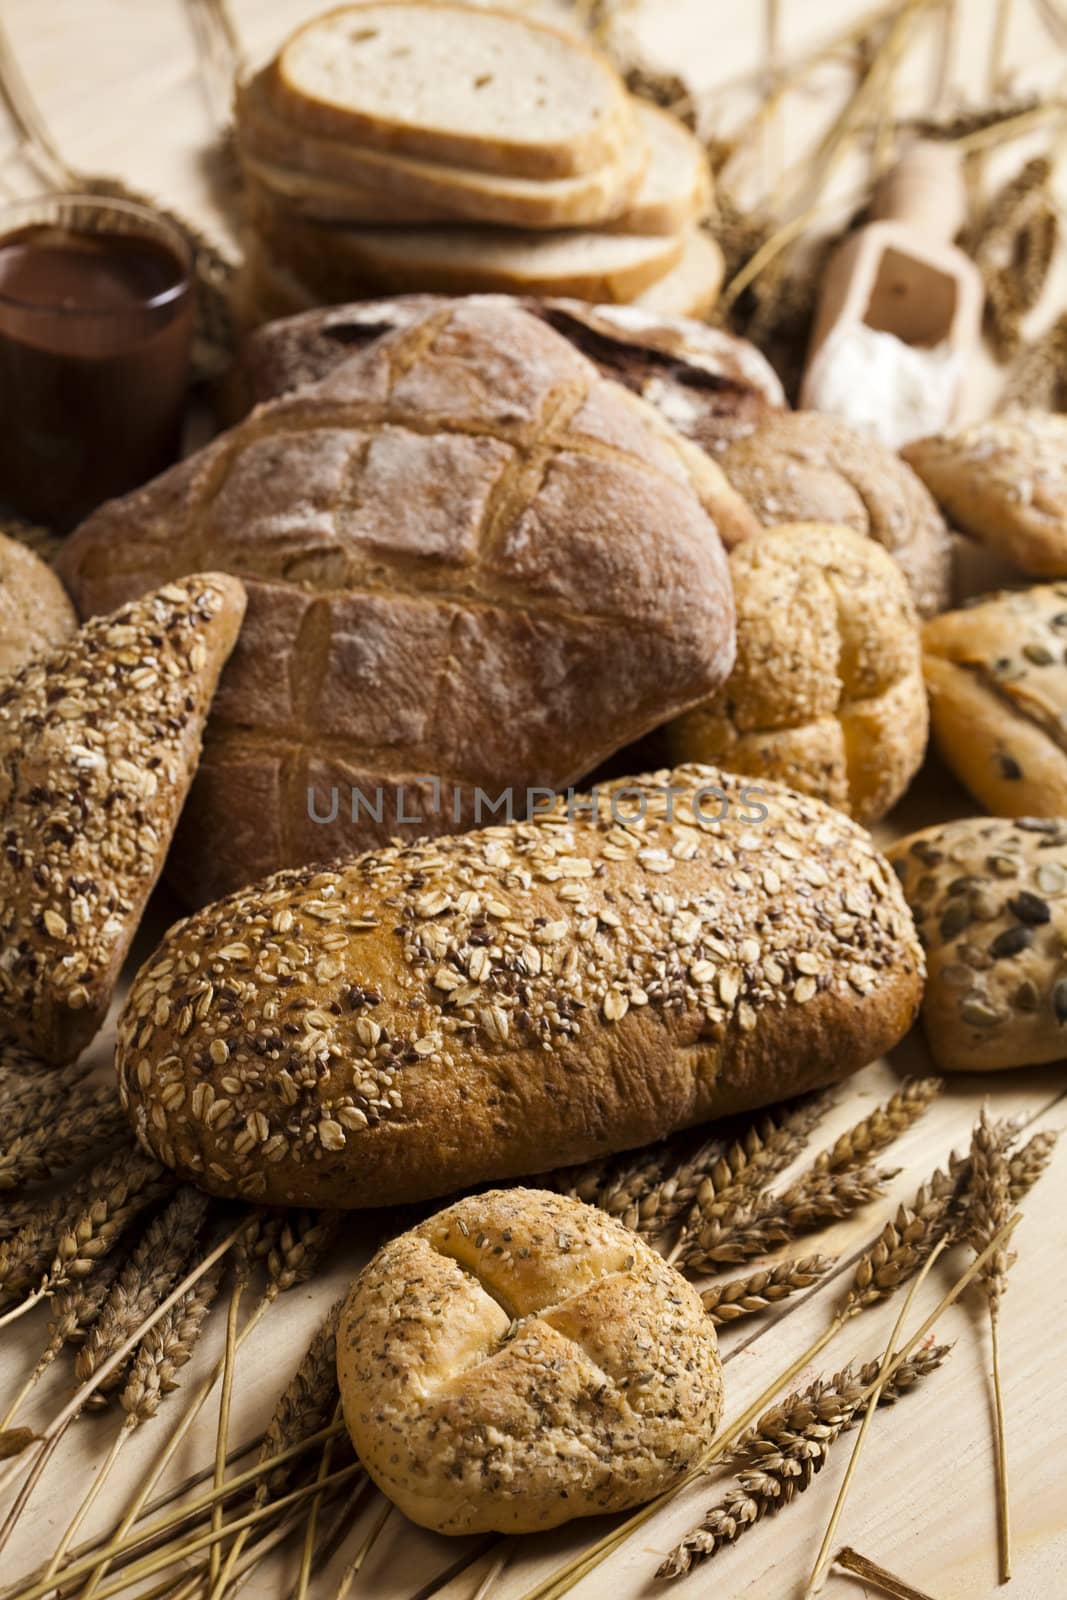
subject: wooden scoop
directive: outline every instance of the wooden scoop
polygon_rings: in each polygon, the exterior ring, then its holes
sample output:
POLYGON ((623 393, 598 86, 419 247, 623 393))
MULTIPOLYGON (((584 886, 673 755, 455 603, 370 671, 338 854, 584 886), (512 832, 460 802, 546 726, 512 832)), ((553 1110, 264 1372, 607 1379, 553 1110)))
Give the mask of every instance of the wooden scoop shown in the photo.
POLYGON ((833 257, 826 273, 807 358, 801 405, 811 404, 810 383, 813 360, 832 331, 855 322, 889 334, 916 348, 948 347, 968 357, 979 339, 984 290, 981 276, 973 262, 951 242, 965 216, 965 197, 958 156, 946 143, 917 142, 877 186, 872 203, 872 221, 847 238, 833 257))

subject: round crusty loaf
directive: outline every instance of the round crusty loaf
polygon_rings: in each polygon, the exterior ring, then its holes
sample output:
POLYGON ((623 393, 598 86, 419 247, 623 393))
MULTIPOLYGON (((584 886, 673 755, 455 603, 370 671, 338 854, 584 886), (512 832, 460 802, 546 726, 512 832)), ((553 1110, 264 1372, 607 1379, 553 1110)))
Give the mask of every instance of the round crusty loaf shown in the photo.
POLYGON ((77 627, 77 616, 58 578, 50 567, 25 545, 0 534, 0 677, 13 673, 29 658, 67 638, 77 627))
MULTIPOLYGON (((785 408, 785 396, 774 370, 754 345, 725 331, 686 317, 657 314, 635 306, 602 306, 565 298, 471 301, 467 303, 516 305, 547 322, 595 363, 603 376, 615 379, 652 404, 677 431, 709 450, 725 437, 750 426, 769 409, 785 408)), ((298 311, 259 328, 244 339, 229 382, 228 414, 236 419, 255 404, 324 378, 351 354, 447 305, 441 296, 413 295, 298 311)), ((746 507, 746 525, 732 526, 726 535, 732 544, 760 529, 746 507)), ((280 309, 293 310, 290 299, 280 309)))
POLYGON ((814 412, 773 413, 759 420, 753 429, 729 441, 717 457, 730 480, 765 526, 809 522, 843 524, 883 544, 903 571, 921 616, 931 616, 949 604, 951 585, 951 540, 932 496, 914 472, 891 451, 837 419, 814 412))
POLYGON ((472 825, 475 794, 572 783, 617 749, 713 690, 728 672, 733 652, 732 597, 716 524, 741 503, 713 463, 635 396, 609 381, 550 327, 507 302, 448 302, 351 355, 322 382, 278 398, 140 491, 104 506, 66 542, 59 564, 83 613, 101 610, 156 583, 208 564, 246 580, 250 610, 208 726, 204 757, 169 867, 185 897, 199 904, 281 866, 326 859, 387 840, 472 825))
POLYGON ((441 1533, 459 1535, 492 1530, 513 1534, 550 1529, 576 1517, 618 1511, 649 1499, 675 1482, 712 1438, 721 1411, 722 1375, 715 1332, 695 1290, 652 1249, 614 1219, 576 1200, 537 1190, 519 1188, 467 1197, 387 1244, 361 1272, 342 1310, 337 1339, 338 1377, 346 1422, 360 1461, 383 1492, 412 1520, 441 1533))
POLYGON ((902 453, 957 529, 981 541, 1028 575, 1053 578, 1067 576, 1067 417, 1052 413, 1033 411, 1000 415, 972 424, 958 432, 920 439, 906 446, 902 453))
POLYGON ((121 1093, 139 1137, 166 1163, 214 1192, 275 1202, 354 1207, 417 1200, 495 1178, 521 1176, 646 1143, 678 1128, 782 1098, 845 1076, 896 1043, 911 1023, 921 995, 921 957, 896 878, 865 832, 819 802, 709 768, 691 767, 633 780, 600 795, 596 819, 577 801, 533 820, 371 853, 328 867, 286 872, 215 904, 173 928, 133 982, 119 1025, 117 1059, 121 1093))
POLYGON ((681 716, 667 730, 668 746, 675 759, 721 764, 734 771, 777 780, 822 799, 869 825, 883 816, 902 795, 922 762, 929 727, 919 622, 904 576, 885 550, 847 527, 784 524, 738 546, 729 557, 737 618, 737 654, 732 675, 714 696, 681 716))

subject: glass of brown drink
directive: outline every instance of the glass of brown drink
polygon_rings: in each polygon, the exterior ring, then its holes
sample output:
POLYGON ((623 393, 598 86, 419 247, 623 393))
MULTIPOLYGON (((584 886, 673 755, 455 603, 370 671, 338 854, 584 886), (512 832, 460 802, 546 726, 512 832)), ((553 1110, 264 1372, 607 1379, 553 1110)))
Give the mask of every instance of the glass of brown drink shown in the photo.
POLYGON ((0 504, 65 531, 103 501, 143 483, 174 460, 180 445, 194 313, 191 251, 180 233, 153 212, 130 203, 89 196, 38 197, 0 210, 0 504))

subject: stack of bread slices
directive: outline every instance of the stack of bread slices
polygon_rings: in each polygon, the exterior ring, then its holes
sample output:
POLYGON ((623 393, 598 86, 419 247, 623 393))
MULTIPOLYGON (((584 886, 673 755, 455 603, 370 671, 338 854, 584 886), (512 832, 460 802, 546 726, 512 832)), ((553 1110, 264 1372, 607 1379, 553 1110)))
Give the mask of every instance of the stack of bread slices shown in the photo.
POLYGON ((262 317, 383 291, 510 292, 636 304, 663 314, 703 315, 714 303, 722 277, 722 254, 702 225, 712 202, 711 176, 703 147, 676 117, 631 96, 610 64, 575 37, 516 13, 465 5, 455 0, 369 0, 321 15, 293 33, 266 67, 237 88, 236 121, 248 202, 246 301, 262 317))

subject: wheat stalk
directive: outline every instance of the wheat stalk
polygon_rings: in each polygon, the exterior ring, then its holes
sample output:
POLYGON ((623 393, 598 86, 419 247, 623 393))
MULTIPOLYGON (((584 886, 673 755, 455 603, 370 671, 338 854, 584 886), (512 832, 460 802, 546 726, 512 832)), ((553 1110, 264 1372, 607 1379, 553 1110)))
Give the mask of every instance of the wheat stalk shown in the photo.
POLYGON ((817 1254, 805 1258, 784 1260, 770 1267, 739 1278, 715 1284, 702 1291, 701 1298, 706 1310, 716 1325, 725 1325, 763 1311, 815 1283, 836 1264, 836 1258, 817 1254))
MULTIPOLYGON (((967 1203, 963 1219, 964 1238, 979 1254, 1003 1228, 1011 1210, 1011 1178, 1003 1131, 991 1125, 983 1107, 972 1137, 967 1203)), ((1004 1403, 1002 1387, 999 1339, 999 1302, 1006 1286, 1007 1273, 1016 1257, 1005 1248, 994 1252, 979 1277, 988 1301, 992 1338, 993 1372, 996 1424, 998 1525, 1001 1583, 1009 1581, 1011 1574, 1011 1530, 1004 1403)))
MULTIPOLYGON (((103 1488, 124 1445, 138 1427, 155 1416, 164 1397, 178 1387, 177 1374, 190 1359, 219 1286, 225 1263, 221 1257, 198 1282, 190 1286, 143 1338, 137 1348, 119 1399, 125 1418, 105 1460, 56 1547, 44 1575, 46 1581, 56 1574, 81 1526, 103 1488)), ((190 1246, 207 1210, 206 1198, 192 1190, 183 1190, 168 1207, 169 1220, 153 1240, 156 1223, 147 1230, 143 1245, 155 1244, 161 1263, 171 1249, 174 1232, 183 1222, 188 1226, 190 1246), (192 1194, 201 1203, 199 1212, 185 1201, 192 1194)), ((157 1303, 177 1276, 160 1271, 153 1280, 157 1303)), ((116 1367, 111 1387, 118 1379, 122 1368, 116 1367)), ((138 1254, 135 1250, 130 1266, 138 1265, 138 1254)), ((152 1307, 141 1301, 147 1311, 152 1307)))
POLYGON ((93 1149, 110 1144, 128 1124, 113 1086, 97 1087, 89 1085, 44 1097, 32 1126, 21 1130, 15 1129, 5 1120, 8 1141, 0 1152, 0 1190, 18 1188, 30 1182, 46 1179, 54 1172, 70 1166, 93 1149))
POLYGON ((689 1238, 681 1254, 681 1264, 691 1273, 715 1272, 722 1263, 740 1262, 764 1254, 827 1221, 841 1219, 884 1193, 884 1175, 867 1168, 854 1172, 809 1172, 780 1193, 760 1194, 752 1201, 732 1208, 723 1216, 708 1222, 689 1238))
POLYGON ((850 1547, 844 1546, 834 1556, 834 1564, 882 1590, 894 1600, 933 1600, 930 1595, 899 1578, 882 1566, 875 1563, 850 1547))
POLYGON ((667 1258, 671 1262, 686 1262, 695 1236, 702 1236, 707 1229, 712 1229, 731 1213, 741 1214, 770 1181, 799 1155, 807 1143, 811 1133, 833 1103, 832 1096, 823 1092, 789 1111, 779 1123, 768 1117, 748 1128, 740 1141, 733 1144, 703 1178, 698 1187, 691 1209, 667 1258))
POLYGON ((1022 1149, 1008 1155, 1008 1181, 1010 1200, 1013 1208, 1021 1202, 1044 1173, 1051 1160, 1059 1135, 1058 1130, 1042 1130, 1035 1134, 1022 1149))
MULTIPOLYGON (((678 1578, 726 1546, 736 1542, 749 1527, 786 1505, 806 1490, 822 1467, 835 1440, 858 1423, 869 1402, 869 1388, 879 1380, 880 1362, 872 1362, 855 1369, 850 1365, 827 1379, 819 1379, 763 1415, 753 1429, 738 1442, 730 1459, 744 1464, 733 1488, 669 1554, 657 1570, 658 1578, 678 1578)), ((950 1347, 940 1344, 901 1361, 883 1387, 877 1403, 885 1406, 896 1402, 943 1362, 950 1347)))
POLYGON ((825 1172, 853 1170, 869 1163, 871 1157, 893 1143, 921 1117, 941 1090, 942 1080, 938 1078, 909 1078, 889 1100, 840 1136, 829 1150, 820 1153, 815 1162, 816 1170, 825 1172))
MULTIPOLYGON (((207 1213, 208 1199, 203 1193, 187 1185, 180 1188, 164 1209, 151 1221, 118 1276, 107 1299, 88 1332, 75 1360, 75 1376, 82 1381, 89 1380, 100 1365, 135 1331, 176 1282, 192 1252, 207 1213)), ((96 1389, 97 1402, 123 1382, 123 1372, 118 1368, 96 1389)))

